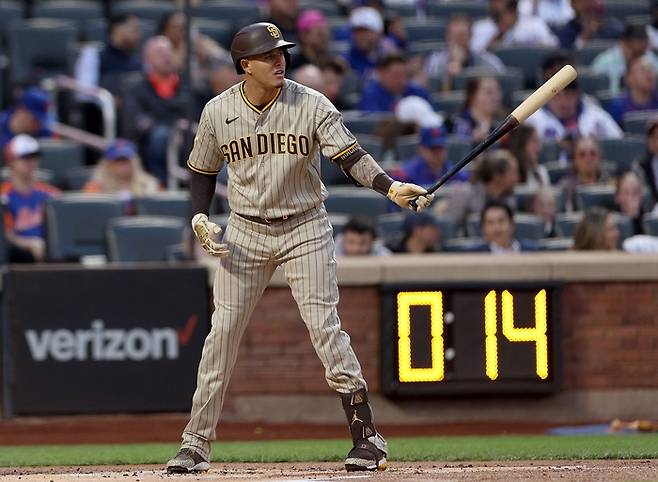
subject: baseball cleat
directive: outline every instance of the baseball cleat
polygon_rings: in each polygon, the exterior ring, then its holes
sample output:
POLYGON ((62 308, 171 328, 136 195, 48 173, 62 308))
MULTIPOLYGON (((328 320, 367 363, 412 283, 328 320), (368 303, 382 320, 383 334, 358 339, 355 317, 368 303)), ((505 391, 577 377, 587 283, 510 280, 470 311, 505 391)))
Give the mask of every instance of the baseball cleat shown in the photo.
POLYGON ((385 470, 387 467, 387 444, 384 438, 378 434, 366 439, 360 439, 350 451, 345 460, 345 467, 348 472, 357 471, 370 471, 385 470))
POLYGON ((210 466, 208 462, 201 455, 189 448, 182 448, 175 457, 167 462, 166 469, 168 473, 179 473, 202 472, 208 471, 210 466))

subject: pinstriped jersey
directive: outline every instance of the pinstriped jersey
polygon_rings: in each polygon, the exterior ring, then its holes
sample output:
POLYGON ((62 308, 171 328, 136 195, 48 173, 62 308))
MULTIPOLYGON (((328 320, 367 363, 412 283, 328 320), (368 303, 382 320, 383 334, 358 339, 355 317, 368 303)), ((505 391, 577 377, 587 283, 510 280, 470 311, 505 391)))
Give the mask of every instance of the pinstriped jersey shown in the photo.
POLYGON ((320 178, 320 153, 339 164, 348 157, 362 152, 355 138, 343 124, 342 116, 325 96, 314 90, 286 78, 275 97, 266 106, 256 106, 249 102, 244 91, 244 83, 237 84, 208 102, 203 109, 193 147, 188 160, 188 167, 194 171, 211 175, 218 173, 226 163, 228 171, 228 199, 231 210, 241 214, 271 219, 300 213, 319 205, 327 198, 327 191, 320 178))

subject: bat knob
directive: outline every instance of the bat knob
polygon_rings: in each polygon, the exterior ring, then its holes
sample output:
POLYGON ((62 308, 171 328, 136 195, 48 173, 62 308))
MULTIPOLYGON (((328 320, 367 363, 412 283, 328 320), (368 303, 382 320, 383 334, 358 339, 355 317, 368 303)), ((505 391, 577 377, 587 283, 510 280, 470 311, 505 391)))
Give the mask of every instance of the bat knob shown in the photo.
POLYGON ((416 213, 418 210, 418 206, 416 200, 413 200, 409 202, 409 203, 411 210, 415 211, 416 213))

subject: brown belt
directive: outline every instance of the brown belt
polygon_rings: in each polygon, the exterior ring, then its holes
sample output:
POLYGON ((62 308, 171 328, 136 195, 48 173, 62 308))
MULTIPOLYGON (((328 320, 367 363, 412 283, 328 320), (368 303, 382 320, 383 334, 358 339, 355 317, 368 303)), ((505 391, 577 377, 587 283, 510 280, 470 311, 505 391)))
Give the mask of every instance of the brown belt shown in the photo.
POLYGON ((257 216, 253 216, 236 213, 235 214, 245 219, 256 223, 268 225, 281 222, 290 219, 296 215, 287 215, 282 217, 265 219, 257 216))

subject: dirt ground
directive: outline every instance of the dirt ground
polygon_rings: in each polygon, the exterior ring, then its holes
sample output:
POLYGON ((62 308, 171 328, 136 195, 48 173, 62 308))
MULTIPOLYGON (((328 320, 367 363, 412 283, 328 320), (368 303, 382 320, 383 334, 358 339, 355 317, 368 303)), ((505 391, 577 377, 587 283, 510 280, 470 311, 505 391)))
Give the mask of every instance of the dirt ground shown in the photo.
POLYGON ((574 461, 536 461, 457 463, 436 462, 392 463, 385 472, 347 474, 338 463, 305 463, 247 464, 241 463, 215 464, 208 473, 185 475, 170 475, 165 473, 160 466, 126 466, 27 468, 16 469, 0 468, 0 482, 18 481, 23 482, 82 482, 86 481, 121 482, 204 481, 218 480, 227 481, 307 481, 362 480, 385 481, 401 480, 410 481, 425 481, 429 480, 448 481, 476 480, 481 481, 536 480, 586 481, 615 480, 658 480, 658 460, 596 460, 574 461))

